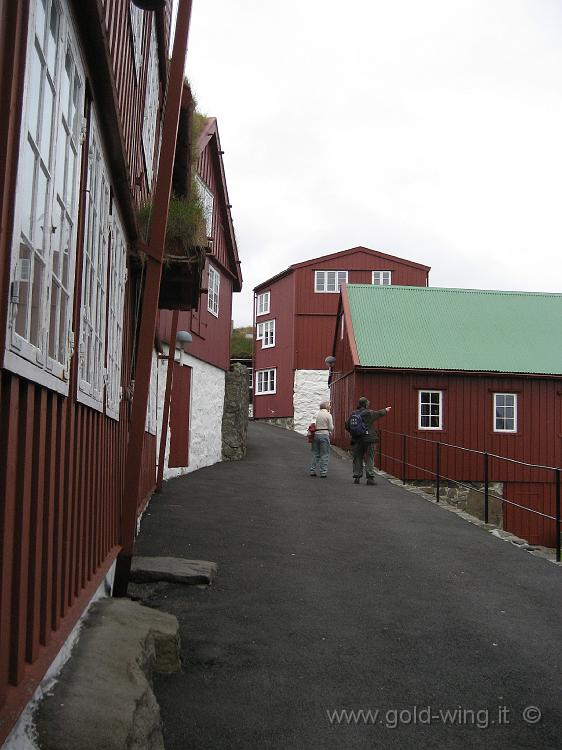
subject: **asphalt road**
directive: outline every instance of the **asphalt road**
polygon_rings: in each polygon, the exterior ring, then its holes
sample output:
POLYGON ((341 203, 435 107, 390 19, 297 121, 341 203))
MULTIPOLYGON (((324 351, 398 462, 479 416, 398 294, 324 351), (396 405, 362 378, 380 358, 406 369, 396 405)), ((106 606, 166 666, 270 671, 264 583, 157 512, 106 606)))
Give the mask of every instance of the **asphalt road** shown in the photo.
POLYGON ((155 690, 162 710, 166 750, 253 748, 342 748, 562 748, 562 628, 560 612, 562 569, 519 549, 381 478, 375 487, 352 485, 351 463, 332 456, 327 479, 308 477, 309 448, 304 438, 275 427, 251 423, 247 458, 241 462, 216 464, 165 484, 164 492, 153 500, 142 524, 137 553, 145 555, 169 555, 215 561, 220 574, 211 589, 163 584, 143 588, 147 603, 177 615, 181 625, 183 672, 155 679, 155 690))

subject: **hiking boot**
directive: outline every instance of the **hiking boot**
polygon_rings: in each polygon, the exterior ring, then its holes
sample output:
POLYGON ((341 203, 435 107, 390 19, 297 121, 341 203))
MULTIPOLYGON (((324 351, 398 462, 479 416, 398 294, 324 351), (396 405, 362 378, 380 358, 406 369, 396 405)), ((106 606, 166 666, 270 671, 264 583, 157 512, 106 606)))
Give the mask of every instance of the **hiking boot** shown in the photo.
POLYGON ((316 477, 318 475, 314 472, 310 472, 310 476, 312 477, 316 477))
POLYGON ((372 478, 368 478, 366 484, 369 485, 375 485, 378 483, 372 478))
POLYGON ((360 477, 355 477, 353 481, 354 484, 360 484, 360 477))

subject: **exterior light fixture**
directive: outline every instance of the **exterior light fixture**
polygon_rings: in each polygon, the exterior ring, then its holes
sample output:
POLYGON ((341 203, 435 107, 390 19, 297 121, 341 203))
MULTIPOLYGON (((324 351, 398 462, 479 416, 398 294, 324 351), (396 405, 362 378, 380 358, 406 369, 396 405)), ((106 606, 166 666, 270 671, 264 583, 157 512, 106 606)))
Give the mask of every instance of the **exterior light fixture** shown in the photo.
POLYGON ((332 367, 335 363, 336 362, 336 358, 333 356, 329 356, 325 358, 325 362, 328 367, 332 367))
POLYGON ((192 336, 189 332, 185 331, 178 331, 176 335, 176 345, 183 346, 192 342, 192 336))

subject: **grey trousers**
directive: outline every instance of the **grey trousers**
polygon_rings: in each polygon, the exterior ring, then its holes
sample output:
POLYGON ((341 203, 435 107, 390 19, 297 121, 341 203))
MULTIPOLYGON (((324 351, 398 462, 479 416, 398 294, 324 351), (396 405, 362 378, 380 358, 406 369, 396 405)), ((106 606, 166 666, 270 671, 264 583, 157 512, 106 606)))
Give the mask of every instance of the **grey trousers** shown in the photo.
POLYGON ((375 474, 374 469, 374 458, 376 442, 369 442, 357 441, 352 444, 353 468, 353 474, 354 478, 360 478, 363 474, 363 463, 365 467, 365 473, 367 478, 374 478, 375 474))
POLYGON ((317 466, 321 476, 326 476, 327 474, 330 451, 330 441, 327 433, 323 433, 319 434, 315 434, 312 446, 312 459, 310 467, 310 473, 315 474, 317 466))

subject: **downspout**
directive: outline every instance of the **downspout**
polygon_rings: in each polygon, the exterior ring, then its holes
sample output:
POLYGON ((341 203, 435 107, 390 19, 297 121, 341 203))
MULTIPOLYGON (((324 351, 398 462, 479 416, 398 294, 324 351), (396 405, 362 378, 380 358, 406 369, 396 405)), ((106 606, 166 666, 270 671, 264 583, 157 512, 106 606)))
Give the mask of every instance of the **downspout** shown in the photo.
POLYGON ((156 323, 166 227, 170 197, 175 150, 184 79, 184 73, 192 0, 179 0, 173 51, 168 82, 162 132, 162 147, 150 222, 148 243, 142 248, 147 256, 146 278, 141 306, 135 383, 128 445, 126 457, 123 500, 121 518, 121 550, 117 559, 113 596, 126 596, 135 538, 138 500, 140 488, 143 442, 150 381, 152 354, 156 323))
POLYGON ((179 310, 174 310, 172 314, 171 330, 169 340, 168 356, 160 356, 161 360, 167 359, 167 370, 166 385, 163 408, 160 443, 157 478, 156 487, 156 492, 161 492, 163 483, 163 477, 165 457, 165 449, 168 431, 168 423, 170 407, 176 346, 176 339, 178 326, 179 310))

